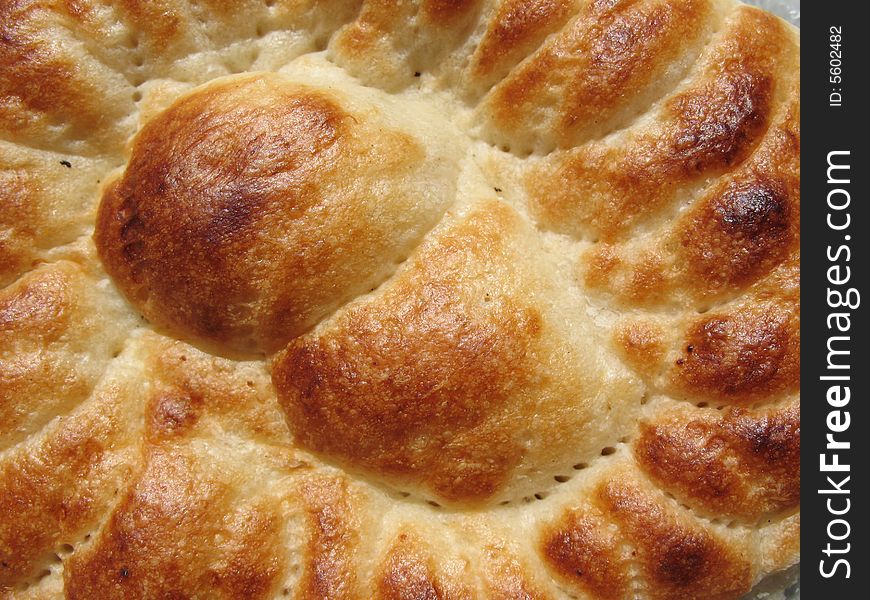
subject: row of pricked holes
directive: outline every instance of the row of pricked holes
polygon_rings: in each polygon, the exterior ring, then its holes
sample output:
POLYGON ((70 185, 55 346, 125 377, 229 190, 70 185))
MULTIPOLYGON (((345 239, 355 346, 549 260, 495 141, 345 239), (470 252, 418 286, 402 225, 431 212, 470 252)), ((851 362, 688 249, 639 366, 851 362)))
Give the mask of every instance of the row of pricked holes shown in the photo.
MULTIPOLYGON (((506 500, 499 503, 499 506, 507 506, 516 504, 520 502, 527 504, 537 501, 543 500, 550 495, 550 491, 542 491, 522 498, 518 501, 506 500)), ((568 482, 573 478, 574 474, 558 474, 553 477, 553 480, 560 485, 568 482)), ((604 457, 616 454, 619 449, 615 446, 608 446, 601 449, 600 456, 604 457)), ((587 469, 590 465, 584 461, 573 465, 572 469, 578 472, 587 469)), ((441 504, 434 500, 429 499, 424 502, 434 509, 440 509, 444 507, 441 504)), ((401 491, 396 494, 401 498, 406 499, 414 496, 409 492, 401 491)), ((630 439, 626 437, 618 440, 618 445, 623 445, 629 443, 630 439)))
MULTIPOLYGON (((521 502, 527 504, 537 501, 543 500, 549 496, 551 492, 547 491, 536 493, 522 498, 521 502)), ((561 474, 553 476, 553 480, 560 485, 566 483, 573 478, 574 474, 561 474)), ((618 450, 618 446, 608 446, 603 448, 600 453, 601 458, 616 454, 618 450)), ((590 465, 584 462, 573 465, 572 469, 578 472, 587 469, 590 465)), ((630 442, 629 438, 625 437, 618 440, 618 445, 624 445, 630 442)), ((514 503, 510 499, 500 503, 501 506, 508 506, 514 503)))

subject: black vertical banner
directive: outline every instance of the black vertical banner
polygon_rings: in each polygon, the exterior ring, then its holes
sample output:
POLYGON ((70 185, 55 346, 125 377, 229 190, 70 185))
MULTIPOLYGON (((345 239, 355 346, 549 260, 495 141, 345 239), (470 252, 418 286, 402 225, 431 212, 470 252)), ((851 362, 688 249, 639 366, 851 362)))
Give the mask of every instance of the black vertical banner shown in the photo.
POLYGON ((870 439, 870 418, 867 407, 870 366, 867 355, 870 291, 867 287, 870 216, 867 209, 869 172, 867 126, 869 105, 866 81, 870 68, 870 37, 863 14, 866 3, 843 0, 803 2, 801 19, 802 191, 802 263, 801 286, 802 310, 802 489, 801 596, 806 600, 847 600, 870 597, 870 565, 865 560, 870 534, 867 530, 870 439))

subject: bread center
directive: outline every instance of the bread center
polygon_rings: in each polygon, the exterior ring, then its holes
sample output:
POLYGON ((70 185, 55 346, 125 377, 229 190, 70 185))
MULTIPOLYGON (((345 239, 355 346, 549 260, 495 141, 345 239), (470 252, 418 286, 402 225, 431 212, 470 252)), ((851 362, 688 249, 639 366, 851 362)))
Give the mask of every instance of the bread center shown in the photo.
POLYGON ((359 94, 297 83, 274 73, 223 79, 188 94, 147 123, 135 139, 131 157, 123 176, 106 189, 100 209, 95 237, 103 262, 119 287, 150 321, 176 335, 219 353, 272 353, 347 302, 383 282, 442 215, 454 198, 456 163, 451 154, 458 145, 443 126, 423 142, 421 131, 385 115, 362 90, 359 94))

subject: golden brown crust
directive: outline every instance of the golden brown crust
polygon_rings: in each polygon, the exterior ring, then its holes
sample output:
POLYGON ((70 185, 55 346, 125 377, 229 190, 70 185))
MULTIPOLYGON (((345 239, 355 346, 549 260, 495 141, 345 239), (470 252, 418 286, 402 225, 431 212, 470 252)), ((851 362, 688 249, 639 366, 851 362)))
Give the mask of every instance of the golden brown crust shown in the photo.
POLYGON ((663 225, 660 236, 643 242, 603 243, 591 248, 584 257, 584 282, 594 289, 608 292, 617 302, 645 306, 655 306, 667 303, 686 304, 700 307, 735 296, 738 291, 762 281, 782 264, 794 260, 799 253, 800 235, 800 172, 799 83, 794 81, 791 87, 780 91, 787 99, 778 111, 763 139, 742 165, 714 182, 676 219, 663 225))
POLYGON ((431 552, 426 546, 425 542, 413 534, 401 532, 394 541, 388 555, 384 559, 377 585, 378 599, 385 600, 460 600, 470 598, 468 591, 463 589, 453 581, 446 581, 437 572, 431 552))
POLYGON ((98 542, 83 554, 74 556, 68 567, 66 593, 71 598, 103 597, 122 598, 142 598, 155 588, 169 596, 191 593, 195 590, 207 591, 217 597, 265 597, 273 587, 280 568, 278 545, 279 518, 268 505, 238 507, 227 515, 227 519, 222 523, 211 516, 216 507, 226 506, 234 496, 233 487, 204 471, 201 463, 172 448, 151 450, 145 458, 145 468, 128 494, 115 509, 98 542))
POLYGON ((702 314, 692 311, 665 317, 634 317, 621 320, 614 333, 614 341, 619 352, 656 390, 662 390, 676 398, 717 406, 728 404, 747 406, 752 404, 777 402, 798 393, 800 381, 800 349, 799 272, 796 260, 791 258, 763 280, 750 287, 744 299, 727 303, 702 314))
POLYGON ((52 249, 72 242, 88 233, 93 224, 94 190, 111 166, 111 161, 33 150, 0 141, 0 286, 6 287, 22 274, 49 260, 52 249))
POLYGON ((7 508, 0 520, 0 589, 36 580, 65 545, 76 544, 98 524, 112 504, 115 496, 130 476, 136 460, 133 445, 142 432, 129 417, 138 399, 125 381, 110 381, 109 385, 101 385, 86 404, 63 419, 57 419, 44 428, 40 436, 6 451, 0 457, 0 499, 7 508))
POLYGON ((622 101, 643 93, 643 89, 662 76, 674 60, 679 58, 704 34, 712 15, 712 3, 706 0, 614 3, 601 1, 591 2, 581 8, 577 17, 532 57, 491 91, 484 103, 491 121, 488 125, 495 128, 506 145, 523 147, 518 151, 571 147, 602 123, 609 121, 623 108, 622 101), (551 103, 552 116, 546 113, 543 127, 535 122, 534 116, 541 112, 540 103, 551 103))
POLYGON ((618 324, 614 330, 614 342, 621 357, 640 373, 651 378, 655 376, 665 356, 665 335, 662 329, 658 324, 639 320, 628 319, 618 324))
POLYGON ((259 483, 280 473, 287 477, 300 466, 291 458, 289 448, 277 445, 288 440, 273 424, 267 412, 256 407, 265 397, 264 373, 252 366, 207 356, 186 345, 147 334, 135 340, 133 352, 146 372, 136 374, 135 385, 144 377, 149 383, 144 399, 136 400, 145 410, 139 418, 145 430, 132 438, 139 444, 131 462, 136 471, 116 489, 108 518, 86 543, 74 553, 64 569, 67 596, 137 598, 155 595, 168 596, 207 592, 219 597, 272 597, 287 567, 287 554, 283 551, 285 518, 280 511, 281 486, 263 488, 259 483))
POLYGON ((736 308, 722 313, 702 315, 689 326, 683 349, 671 368, 669 376, 671 385, 676 391, 707 399, 746 402, 797 391, 799 387, 800 364, 799 360, 800 334, 799 315, 790 314, 781 304, 770 303, 757 306, 736 308))
POLYGON ((684 256, 694 275, 707 279, 712 289, 726 289, 744 285, 756 278, 757 274, 769 272, 771 265, 779 263, 788 250, 788 241, 794 234, 795 222, 783 186, 775 182, 752 181, 732 184, 702 209, 696 219, 689 223, 683 235, 682 246, 686 251, 684 256))
POLYGON ((442 600, 443 596, 435 579, 432 567, 429 560, 420 555, 408 540, 408 535, 401 533, 384 564, 383 571, 378 583, 378 597, 384 600, 409 600, 413 599, 428 600, 442 600))
POLYGON ((715 43, 702 60, 706 67, 686 88, 664 102, 653 126, 627 130, 616 143, 594 141, 570 151, 555 153, 527 175, 526 185, 539 218, 547 227, 609 241, 617 239, 632 225, 661 209, 690 184, 733 167, 743 161, 764 134, 774 105, 774 83, 778 73, 789 68, 797 52, 784 25, 774 18, 746 8, 731 17, 715 43), (774 52, 764 51, 771 39, 776 40, 774 52))
POLYGON ((564 579, 596 598, 609 599, 623 598, 630 588, 630 574, 619 551, 620 538, 609 526, 599 508, 587 507, 566 512, 554 526, 543 535, 541 552, 550 567, 564 579))
POLYGON ((754 549, 729 529, 716 527, 695 518, 684 509, 652 489, 640 478, 630 462, 617 461, 612 468, 594 475, 582 503, 565 510, 545 531, 541 540, 543 554, 550 569, 559 576, 568 590, 595 598, 623 598, 628 594, 657 599, 698 598, 737 598, 750 589, 758 567, 753 562, 754 549))
MULTIPOLYGON (((615 371, 582 406, 572 399, 591 382, 560 362, 567 356, 601 374, 597 350, 583 347, 583 339, 560 334, 557 319, 569 319, 579 328, 585 324, 578 307, 561 299, 545 263, 527 264, 522 254, 531 233, 514 210, 492 199, 462 222, 436 236, 414 258, 411 264, 373 301, 354 305, 325 330, 294 340, 278 358, 272 376, 289 423, 300 444, 412 490, 422 488, 442 502, 479 502, 504 497, 513 472, 537 471, 534 457, 543 455, 565 467, 599 452, 596 411, 607 413, 619 406, 611 425, 618 428, 639 395, 631 379, 615 371), (550 306, 525 300, 523 284, 551 293, 550 306), (572 424, 558 436, 546 430, 553 419, 572 424), (555 447, 562 447, 571 455, 559 457, 555 447)), ((546 474, 535 472, 525 476, 545 480, 546 474)))
MULTIPOLYGON (((523 363, 540 331, 540 315, 530 308, 515 305, 511 298, 492 297, 493 308, 476 318, 471 315, 456 290, 458 273, 451 265, 472 260, 487 260, 488 245, 496 241, 494 223, 482 239, 463 239, 462 232, 446 240, 439 248, 424 255, 418 262, 422 274, 392 290, 374 308, 350 312, 337 335, 293 342, 277 363, 273 376, 294 430, 303 444, 381 472, 424 478, 438 494, 450 500, 484 498, 492 495, 519 458, 520 448, 504 434, 492 418, 506 404, 511 389, 527 382, 523 363), (450 444, 443 434, 466 437, 462 444, 450 444)), ((473 225, 465 230, 477 233, 481 227, 473 225)))
POLYGON ((793 404, 786 408, 749 410, 736 408, 719 411, 708 410, 706 414, 676 412, 672 415, 658 416, 654 422, 642 424, 635 451, 640 464, 659 485, 683 500, 704 508, 709 514, 729 516, 754 521, 772 513, 778 513, 798 507, 800 496, 800 406, 793 404))
POLYGON ((123 117, 133 110, 132 88, 121 76, 105 67, 86 50, 55 11, 37 0, 4 0, 0 5, 0 128, 2 138, 41 148, 50 148, 56 151, 89 153, 119 150, 130 131, 123 123, 123 117))
POLYGON ((0 436, 0 450, 13 446, 35 433, 57 416, 69 413, 90 395, 108 362, 120 349, 127 334, 123 330, 135 323, 114 296, 96 289, 96 281, 75 263, 62 261, 33 271, 14 284, 0 291, 0 422, 4 423, 0 436))
POLYGON ((301 581, 296 594, 299 599, 349 599, 359 597, 354 567, 354 553, 359 542, 356 527, 358 520, 345 483, 335 479, 323 479, 304 484, 301 490, 304 500, 308 534, 306 557, 301 581))
POLYGON ((147 125, 135 141, 132 157, 123 177, 107 189, 100 210, 95 238, 106 268, 127 295, 149 319, 178 334, 222 348, 244 352, 277 350, 347 299, 380 283, 452 199, 436 193, 450 193, 441 181, 430 181, 436 194, 411 188, 418 173, 436 159, 411 136, 376 124, 342 108, 340 99, 278 77, 259 75, 214 86, 185 97, 147 125), (402 212, 407 206, 429 204, 412 222, 402 212), (388 218, 380 213, 384 204, 392 206, 388 218))
POLYGON ((730 0, 0 0, 0 506, 0 598, 229 598, 503 600, 566 598, 737 599, 765 576, 799 560, 800 130, 799 36, 775 17, 730 0))
POLYGON ((499 4, 496 15, 491 19, 486 32, 479 43, 471 60, 471 73, 473 78, 480 87, 493 83, 494 79, 505 76, 513 66, 529 55, 534 48, 543 41, 545 36, 559 30, 577 11, 577 3, 558 0, 508 0, 499 4))
POLYGON ((725 291, 746 287, 771 272, 780 264, 798 255, 800 239, 800 134, 799 87, 789 90, 790 98, 782 118, 773 125, 761 146, 734 179, 713 189, 676 227, 680 249, 677 260, 684 265, 685 275, 680 281, 700 296, 709 298, 725 291))
POLYGON ((612 482, 599 487, 599 498, 637 552, 635 559, 645 577, 648 597, 657 599, 698 598, 736 598, 750 589, 753 579, 752 567, 740 548, 734 548, 724 539, 700 527, 688 525, 665 508, 662 503, 632 484, 612 482))

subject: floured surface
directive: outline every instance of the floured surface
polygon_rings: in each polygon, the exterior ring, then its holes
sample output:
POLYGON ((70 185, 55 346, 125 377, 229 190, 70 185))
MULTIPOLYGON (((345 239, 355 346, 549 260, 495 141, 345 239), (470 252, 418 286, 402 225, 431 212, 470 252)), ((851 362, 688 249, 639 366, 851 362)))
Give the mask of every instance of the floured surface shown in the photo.
POLYGON ((799 37, 794 29, 765 13, 723 0, 397 2, 366 1, 178 2, 8 0, 0 4, 0 280, 0 499, 0 593, 17 598, 140 598, 144 597, 734 599, 799 559, 799 225, 799 37))

